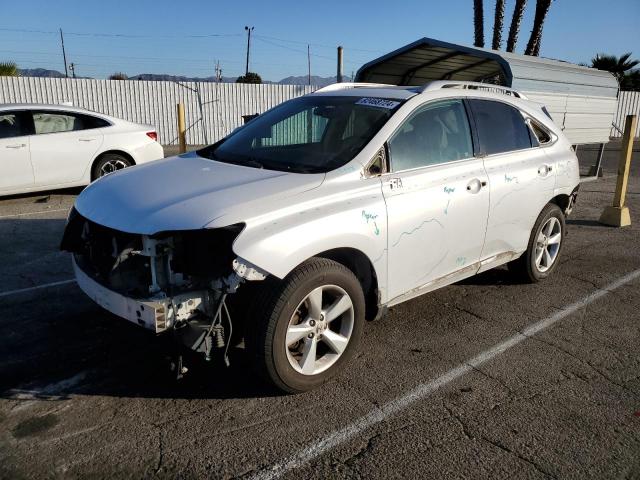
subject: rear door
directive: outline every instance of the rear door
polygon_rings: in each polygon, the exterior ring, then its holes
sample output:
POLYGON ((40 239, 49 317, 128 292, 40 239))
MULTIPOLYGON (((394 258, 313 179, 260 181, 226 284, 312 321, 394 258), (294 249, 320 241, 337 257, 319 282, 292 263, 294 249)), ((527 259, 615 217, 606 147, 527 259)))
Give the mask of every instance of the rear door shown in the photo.
POLYGON ((497 100, 469 99, 474 118, 479 141, 479 152, 484 158, 484 165, 488 175, 491 194, 489 218, 486 239, 481 258, 489 265, 495 260, 500 263, 498 256, 519 253, 526 249, 531 231, 537 217, 545 205, 553 196, 555 185, 555 171, 543 148, 539 147, 520 110, 509 104, 497 100))
POLYGON ((382 176, 383 192, 387 206, 388 220, 388 274, 389 294, 392 299, 454 273, 476 273, 483 244, 489 207, 489 191, 482 159, 474 157, 471 130, 464 102, 460 98, 430 102, 409 116, 388 142, 391 172, 382 176))
POLYGON ((30 159, 29 146, 30 119, 27 113, 23 111, 0 111, 0 192, 17 190, 32 187, 34 183, 34 175, 30 159))
POLYGON ((35 133, 31 139, 31 158, 34 169, 35 183, 40 186, 66 184, 80 181, 103 141, 103 134, 101 128, 109 125, 106 121, 90 115, 67 111, 47 110, 34 110, 32 113, 35 133))

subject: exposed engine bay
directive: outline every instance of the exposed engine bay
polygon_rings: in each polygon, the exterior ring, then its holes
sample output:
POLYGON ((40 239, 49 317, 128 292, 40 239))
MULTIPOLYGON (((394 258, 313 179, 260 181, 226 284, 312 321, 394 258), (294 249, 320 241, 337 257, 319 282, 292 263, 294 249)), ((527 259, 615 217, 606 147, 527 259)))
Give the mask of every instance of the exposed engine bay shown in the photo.
POLYGON ((78 285, 100 305, 115 314, 157 333, 171 331, 182 344, 195 351, 204 353, 206 359, 211 359, 215 349, 222 351, 224 360, 228 365, 228 352, 233 330, 231 316, 226 301, 227 295, 235 293, 244 280, 264 280, 266 273, 235 255, 232 249, 233 242, 245 225, 238 224, 223 228, 164 232, 153 235, 142 235, 118 231, 95 223, 85 218, 73 209, 70 214, 60 249, 72 252, 78 285))

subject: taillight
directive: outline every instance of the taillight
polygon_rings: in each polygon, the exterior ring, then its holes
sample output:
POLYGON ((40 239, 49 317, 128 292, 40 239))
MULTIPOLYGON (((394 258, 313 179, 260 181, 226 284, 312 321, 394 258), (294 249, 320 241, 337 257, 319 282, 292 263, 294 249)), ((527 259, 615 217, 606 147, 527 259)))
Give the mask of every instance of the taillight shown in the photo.
POLYGON ((154 131, 150 131, 152 132, 147 132, 146 135, 150 138, 155 141, 157 141, 157 133, 154 131))

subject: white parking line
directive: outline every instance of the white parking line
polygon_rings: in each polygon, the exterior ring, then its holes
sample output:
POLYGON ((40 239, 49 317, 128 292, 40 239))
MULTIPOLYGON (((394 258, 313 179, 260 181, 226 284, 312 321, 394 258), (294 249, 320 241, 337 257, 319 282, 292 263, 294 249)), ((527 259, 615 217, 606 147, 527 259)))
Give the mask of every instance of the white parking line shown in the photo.
POLYGON ((419 385, 405 394, 383 405, 379 408, 365 415, 353 423, 334 432, 308 445, 281 462, 273 465, 249 478, 262 480, 277 478, 292 470, 296 469, 319 457, 335 447, 348 441, 367 429, 402 411, 416 402, 423 399, 482 364, 489 361, 532 336, 552 326, 556 323, 614 290, 631 282, 640 277, 640 268, 620 278, 616 281, 576 302, 567 306, 551 316, 531 325, 521 332, 485 351, 473 358, 447 372, 434 380, 419 385))
POLYGON ((75 279, 66 280, 44 284, 32 287, 24 288, 10 291, 0 292, 0 297, 4 297, 32 291, 45 288, 73 283, 75 283, 75 279))
POLYGON ((30 212, 21 213, 8 215, 0 216, 0 220, 2 219, 19 217, 21 216, 36 215, 54 212, 67 212, 69 211, 71 207, 63 209, 53 209, 44 211, 30 212))

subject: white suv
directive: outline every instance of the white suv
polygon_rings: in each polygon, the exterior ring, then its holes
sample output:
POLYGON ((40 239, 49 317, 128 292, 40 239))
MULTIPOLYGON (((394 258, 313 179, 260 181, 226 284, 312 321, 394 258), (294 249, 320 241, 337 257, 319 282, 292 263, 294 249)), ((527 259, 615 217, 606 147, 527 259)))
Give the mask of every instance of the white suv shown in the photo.
POLYGON ((280 388, 293 393, 314 388, 336 373, 354 355, 366 320, 381 316, 385 308, 505 263, 528 281, 542 280, 556 268, 565 233, 565 216, 572 208, 579 184, 578 161, 567 140, 541 107, 509 88, 458 82, 432 82, 421 88, 363 84, 338 84, 284 103, 264 113, 219 142, 193 153, 134 167, 96 181, 79 196, 68 222, 61 248, 71 251, 78 284, 92 298, 109 311, 156 332, 170 331, 192 350, 226 359, 230 345, 244 347, 260 373, 280 388))

